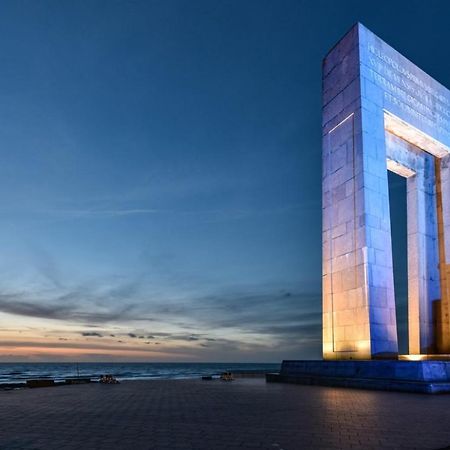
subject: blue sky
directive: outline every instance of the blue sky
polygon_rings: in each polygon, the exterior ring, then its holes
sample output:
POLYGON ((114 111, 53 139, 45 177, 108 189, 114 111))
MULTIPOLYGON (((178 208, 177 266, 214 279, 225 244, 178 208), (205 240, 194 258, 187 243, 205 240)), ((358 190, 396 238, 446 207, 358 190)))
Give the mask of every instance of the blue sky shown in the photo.
MULTIPOLYGON (((450 85, 449 33, 447 23, 450 7, 446 1, 377 1, 287 1, 265 1, 2 1, 0 5, 0 248, 0 360, 278 361, 284 358, 319 358, 321 354, 321 137, 321 60, 327 51, 358 19, 446 86, 450 85)), ((402 189, 392 188, 401 202, 402 189)))

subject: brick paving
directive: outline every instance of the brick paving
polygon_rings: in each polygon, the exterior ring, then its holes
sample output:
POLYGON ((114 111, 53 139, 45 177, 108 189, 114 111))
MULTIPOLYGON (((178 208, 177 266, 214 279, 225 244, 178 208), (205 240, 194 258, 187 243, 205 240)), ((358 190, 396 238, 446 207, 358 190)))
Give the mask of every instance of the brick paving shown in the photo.
POLYGON ((148 449, 174 450, 253 449, 287 450, 306 449, 361 449, 402 448, 438 449, 450 446, 450 396, 440 396, 342 389, 336 388, 265 383, 264 379, 239 379, 231 383, 195 380, 171 381, 164 380, 123 382, 119 385, 101 385, 97 384, 11 391, 0 391, 0 450, 31 449, 59 450, 148 449))

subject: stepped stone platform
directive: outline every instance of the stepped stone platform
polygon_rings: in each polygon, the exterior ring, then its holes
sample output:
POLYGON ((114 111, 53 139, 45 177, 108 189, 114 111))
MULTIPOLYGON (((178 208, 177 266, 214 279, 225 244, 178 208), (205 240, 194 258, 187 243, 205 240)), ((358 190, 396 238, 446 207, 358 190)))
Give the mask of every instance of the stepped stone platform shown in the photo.
POLYGON ((332 386, 379 390, 413 392, 431 394, 450 393, 450 361, 425 360, 421 361, 386 360, 354 361, 350 360, 342 361, 322 361, 284 360, 279 374, 268 374, 265 379, 269 382, 281 382, 311 385, 332 386))

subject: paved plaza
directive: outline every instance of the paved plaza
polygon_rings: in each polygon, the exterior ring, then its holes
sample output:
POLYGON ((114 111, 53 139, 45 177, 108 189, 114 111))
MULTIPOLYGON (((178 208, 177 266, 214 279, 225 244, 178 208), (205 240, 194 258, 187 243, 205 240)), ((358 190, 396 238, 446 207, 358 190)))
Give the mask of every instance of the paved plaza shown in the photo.
POLYGON ((165 380, 124 382, 119 385, 104 385, 96 384, 10 391, 0 391, 0 449, 56 449, 60 450, 79 449, 162 449, 255 449, 286 450, 331 448, 356 449, 406 448, 434 449, 445 448, 450 445, 450 396, 436 396, 269 383, 261 379, 239 379, 233 382, 191 380, 169 381, 165 380))

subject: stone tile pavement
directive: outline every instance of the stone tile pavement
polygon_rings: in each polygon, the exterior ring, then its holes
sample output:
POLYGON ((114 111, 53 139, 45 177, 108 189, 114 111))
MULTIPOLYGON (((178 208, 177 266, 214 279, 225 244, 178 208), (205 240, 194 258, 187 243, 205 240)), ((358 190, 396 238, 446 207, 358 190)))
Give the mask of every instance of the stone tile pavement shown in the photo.
POLYGON ((266 384, 263 379, 239 379, 231 383, 195 380, 169 381, 165 380, 124 382, 119 385, 102 385, 98 384, 0 392, 0 449, 55 450, 153 449, 168 450, 258 449, 279 450, 316 449, 438 449, 450 446, 450 396, 437 396, 270 383, 266 384))

